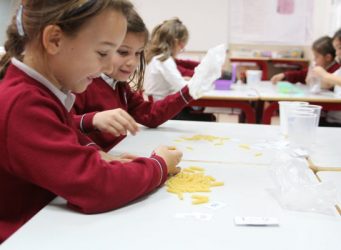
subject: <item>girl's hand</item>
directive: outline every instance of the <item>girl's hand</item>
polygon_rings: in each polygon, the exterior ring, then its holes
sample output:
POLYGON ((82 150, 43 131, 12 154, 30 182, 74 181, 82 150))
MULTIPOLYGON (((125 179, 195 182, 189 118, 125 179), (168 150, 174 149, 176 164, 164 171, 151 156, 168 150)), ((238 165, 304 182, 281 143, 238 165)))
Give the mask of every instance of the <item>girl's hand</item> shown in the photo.
POLYGON ((127 153, 125 153, 119 156, 114 156, 110 154, 100 150, 99 152, 101 156, 101 159, 107 162, 115 161, 119 161, 123 163, 129 162, 137 158, 138 156, 127 153))
POLYGON ((325 79, 326 79, 329 73, 322 67, 321 66, 317 66, 313 68, 312 72, 312 76, 317 77, 321 79, 321 88, 324 89, 330 89, 335 85, 333 84, 328 82, 328 84, 325 79))
POLYGON ((280 73, 275 75, 271 78, 271 82, 274 84, 275 84, 280 81, 281 81, 285 78, 285 74, 284 73, 280 73))
POLYGON ((166 163, 168 172, 168 174, 173 175, 174 175, 180 172, 181 169, 178 167, 177 166, 180 162, 182 158, 182 152, 178 150, 174 147, 164 146, 160 146, 154 150, 154 153, 159 156, 163 158, 166 163))
POLYGON ((326 75, 327 74, 328 74, 324 68, 320 66, 317 66, 313 68, 312 71, 312 75, 316 77, 319 77, 320 79, 324 79, 326 75))
POLYGON ((93 123, 94 127, 103 132, 106 132, 111 134, 115 136, 126 135, 128 130, 131 134, 135 135, 138 130, 138 126, 134 119, 125 111, 124 110, 119 108, 120 109, 116 109, 99 112, 94 115, 93 119, 93 123))

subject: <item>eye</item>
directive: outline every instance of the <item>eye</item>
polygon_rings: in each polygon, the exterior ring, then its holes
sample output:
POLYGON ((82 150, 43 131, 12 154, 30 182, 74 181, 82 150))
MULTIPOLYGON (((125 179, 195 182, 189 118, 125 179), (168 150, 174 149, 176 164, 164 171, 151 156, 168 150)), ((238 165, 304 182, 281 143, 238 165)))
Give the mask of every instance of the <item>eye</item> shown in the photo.
POLYGON ((128 53, 130 52, 122 50, 118 50, 117 53, 122 56, 126 56, 130 54, 128 53))
POLYGON ((143 51, 139 51, 141 52, 137 52, 135 55, 138 57, 142 55, 143 51))
POLYGON ((108 54, 108 52, 98 51, 97 52, 100 57, 106 57, 108 54))

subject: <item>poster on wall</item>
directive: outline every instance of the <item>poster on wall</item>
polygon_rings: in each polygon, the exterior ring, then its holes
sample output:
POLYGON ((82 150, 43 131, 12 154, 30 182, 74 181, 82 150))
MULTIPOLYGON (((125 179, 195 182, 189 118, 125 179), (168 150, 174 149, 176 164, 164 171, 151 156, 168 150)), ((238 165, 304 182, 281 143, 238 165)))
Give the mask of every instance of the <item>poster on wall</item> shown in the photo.
POLYGON ((231 0, 229 2, 229 15, 230 19, 229 24, 229 35, 231 43, 246 44, 267 44, 290 45, 310 45, 312 38, 313 12, 313 1, 309 0, 237 0, 239 1, 231 0))

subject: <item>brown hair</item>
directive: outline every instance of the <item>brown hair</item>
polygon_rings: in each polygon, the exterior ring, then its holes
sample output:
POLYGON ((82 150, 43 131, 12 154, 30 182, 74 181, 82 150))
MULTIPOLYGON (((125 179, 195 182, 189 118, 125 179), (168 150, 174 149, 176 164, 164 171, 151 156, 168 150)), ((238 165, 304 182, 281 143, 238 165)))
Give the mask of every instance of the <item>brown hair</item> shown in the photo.
POLYGON ((41 38, 41 34, 45 27, 52 24, 58 25, 67 35, 72 36, 76 35, 83 25, 93 17, 98 15, 108 8, 111 8, 120 12, 127 17, 134 6, 127 0, 60 0, 56 1, 52 0, 26 0, 28 1, 23 1, 18 10, 22 8, 22 15, 20 16, 20 12, 13 16, 12 22, 7 29, 7 40, 4 45, 6 53, 0 61, 0 80, 4 75, 6 70, 10 62, 11 57, 15 57, 20 60, 22 59, 25 48, 27 44, 33 41, 37 41, 41 38), (17 23, 17 15, 22 22, 21 28, 22 28, 25 34, 19 34, 17 23))
POLYGON ((334 48, 332 42, 333 39, 328 36, 323 36, 315 41, 312 46, 312 49, 316 52, 324 56, 328 55, 329 53, 334 58, 336 53, 334 48))
POLYGON ((183 41, 187 43, 189 36, 188 30, 184 24, 177 18, 173 18, 165 21, 161 24, 155 27, 151 34, 151 38, 150 42, 148 46, 146 55, 147 63, 149 63, 154 56, 162 54, 162 56, 158 59, 161 61, 165 61, 171 56, 174 49, 176 40, 179 41, 183 41))
MULTIPOLYGON (((127 18, 128 25, 127 26, 127 33, 131 33, 140 34, 144 36, 145 38, 145 44, 147 44, 149 36, 149 33, 147 28, 145 24, 139 14, 134 10, 132 11, 131 11, 127 18)), ((142 90, 146 65, 145 53, 143 50, 140 57, 140 62, 138 67, 135 71, 129 83, 133 83, 133 89, 138 91, 142 90)))

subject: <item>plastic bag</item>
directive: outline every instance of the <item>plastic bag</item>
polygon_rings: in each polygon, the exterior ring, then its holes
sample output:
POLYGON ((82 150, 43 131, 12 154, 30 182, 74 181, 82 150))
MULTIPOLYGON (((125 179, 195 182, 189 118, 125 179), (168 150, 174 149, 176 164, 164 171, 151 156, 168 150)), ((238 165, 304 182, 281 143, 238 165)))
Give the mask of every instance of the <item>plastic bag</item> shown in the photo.
POLYGON ((318 182, 317 178, 309 168, 307 162, 301 158, 293 157, 287 152, 280 152, 277 156, 270 169, 270 172, 275 184, 275 188, 270 190, 271 195, 276 199, 283 208, 296 211, 312 212, 321 213, 327 215, 337 215, 335 207, 337 203, 337 190, 331 183, 322 183, 318 182))
POLYGON ((222 44, 210 49, 209 49, 207 53, 199 65, 195 68, 195 72, 188 85, 190 94, 194 99, 197 99, 204 95, 204 93, 212 89, 213 87, 213 82, 221 76, 222 66, 225 60, 226 52, 226 45, 222 44))

